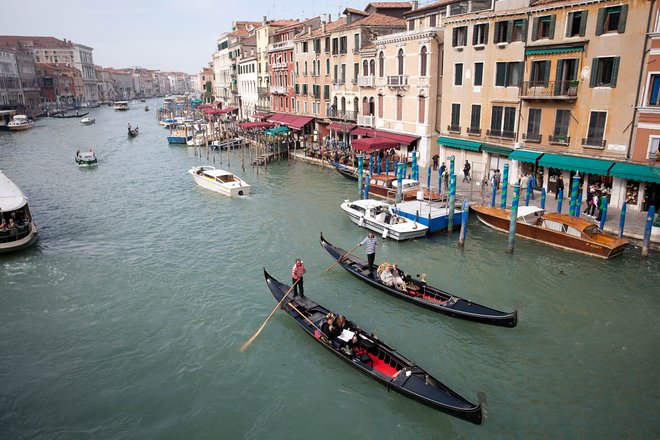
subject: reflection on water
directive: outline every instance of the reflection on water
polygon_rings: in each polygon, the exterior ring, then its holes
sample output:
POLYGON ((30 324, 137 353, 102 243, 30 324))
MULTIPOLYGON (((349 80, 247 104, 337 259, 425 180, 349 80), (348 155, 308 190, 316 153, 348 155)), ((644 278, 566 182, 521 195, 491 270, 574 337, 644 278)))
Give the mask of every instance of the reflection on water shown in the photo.
POLYGON ((408 304, 369 288, 338 267, 324 272, 333 262, 318 243, 321 230, 331 242, 350 250, 365 234, 338 209, 341 202, 356 195, 354 184, 326 169, 283 161, 256 171, 240 150, 200 159, 191 148, 168 145, 153 115, 139 107, 122 113, 107 108, 91 109, 96 124, 82 127, 76 119, 40 119, 34 129, 19 134, 0 133, 0 167, 27 195, 42 238, 34 248, 0 257, 0 400, 2 437, 199 438, 337 438, 337 421, 352 420, 340 426, 344 434, 366 438, 483 438, 596 438, 647 437, 657 432, 658 300, 657 254, 641 260, 639 249, 631 246, 622 257, 607 262, 517 239, 515 254, 506 254, 506 235, 489 230, 471 218, 465 249, 456 247, 457 234, 399 243, 381 240, 376 259, 394 261, 412 273, 428 273, 429 282, 474 301, 507 311, 521 305, 519 326, 511 330, 454 319, 408 304), (388 391, 358 374, 308 339, 286 315, 277 313, 245 354, 237 351, 276 306, 263 281, 262 266, 286 282, 295 257, 304 258, 309 271, 305 277, 306 294, 323 305, 343 312, 474 402, 479 391, 487 394, 489 419, 478 428, 388 391), (252 185, 253 195, 231 200, 196 186, 186 171, 192 166, 208 163, 231 170, 252 185), (80 170, 73 161, 75 150, 93 148, 99 159, 98 169, 80 170), (140 136, 129 140, 125 128, 129 122, 140 127, 140 136))

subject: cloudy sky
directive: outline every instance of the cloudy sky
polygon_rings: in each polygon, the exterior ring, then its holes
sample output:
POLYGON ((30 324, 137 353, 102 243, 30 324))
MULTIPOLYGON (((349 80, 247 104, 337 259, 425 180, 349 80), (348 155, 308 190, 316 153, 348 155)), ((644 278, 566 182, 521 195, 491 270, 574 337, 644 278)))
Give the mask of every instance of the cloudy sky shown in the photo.
POLYGON ((0 10, 0 35, 50 36, 71 41, 93 47, 94 62, 105 67, 129 67, 136 66, 167 71, 199 72, 210 61, 218 35, 230 30, 232 21, 237 20, 260 21, 263 15, 276 19, 311 17, 329 13, 335 20, 341 10, 347 7, 363 9, 369 1, 362 0, 136 0, 25 0, 21 1, 3 1, 0 10))

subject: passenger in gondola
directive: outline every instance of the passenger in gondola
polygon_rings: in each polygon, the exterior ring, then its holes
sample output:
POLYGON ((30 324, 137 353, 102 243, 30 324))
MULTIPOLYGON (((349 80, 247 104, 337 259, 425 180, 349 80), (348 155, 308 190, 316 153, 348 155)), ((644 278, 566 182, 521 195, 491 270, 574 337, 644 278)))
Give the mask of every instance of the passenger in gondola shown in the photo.
POLYGON ((331 340, 335 339, 341 332, 342 330, 338 329, 335 325, 335 319, 333 313, 328 313, 326 316, 326 321, 321 327, 321 331, 331 340))

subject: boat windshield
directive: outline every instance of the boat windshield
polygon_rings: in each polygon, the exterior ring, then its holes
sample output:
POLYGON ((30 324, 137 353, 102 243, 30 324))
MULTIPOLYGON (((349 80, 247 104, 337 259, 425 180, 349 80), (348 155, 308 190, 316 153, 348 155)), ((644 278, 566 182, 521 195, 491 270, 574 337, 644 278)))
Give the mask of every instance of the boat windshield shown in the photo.
POLYGON ((226 175, 222 175, 215 178, 220 182, 227 183, 236 181, 237 179, 233 176, 235 175, 227 174, 226 175))

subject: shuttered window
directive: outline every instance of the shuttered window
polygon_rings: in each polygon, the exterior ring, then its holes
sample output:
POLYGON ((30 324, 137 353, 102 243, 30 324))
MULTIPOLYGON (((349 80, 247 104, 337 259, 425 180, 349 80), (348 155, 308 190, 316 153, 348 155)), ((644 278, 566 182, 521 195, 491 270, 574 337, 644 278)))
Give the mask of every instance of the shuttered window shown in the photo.
POLYGON ((609 7, 600 9, 598 13, 596 28, 596 35, 600 35, 606 33, 622 33, 625 31, 627 15, 628 5, 618 5, 620 6, 609 7))
POLYGON ((616 87, 620 57, 605 57, 601 58, 593 58, 590 82, 590 87, 616 87))

